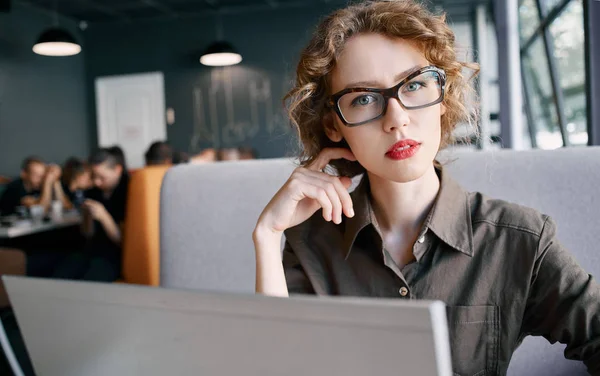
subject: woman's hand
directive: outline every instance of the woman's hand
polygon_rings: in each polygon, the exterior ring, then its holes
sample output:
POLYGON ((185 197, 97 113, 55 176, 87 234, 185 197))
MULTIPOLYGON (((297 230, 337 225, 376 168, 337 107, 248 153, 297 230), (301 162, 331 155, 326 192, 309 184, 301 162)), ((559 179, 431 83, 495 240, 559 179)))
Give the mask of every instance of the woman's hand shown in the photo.
POLYGON ((353 204, 348 189, 351 184, 351 179, 347 177, 338 177, 322 172, 331 160, 343 158, 352 161, 357 160, 349 149, 342 148, 328 148, 323 150, 309 166, 297 168, 288 180, 267 205, 260 217, 257 224, 257 230, 266 231, 279 235, 284 231, 305 221, 313 215, 317 210, 322 209, 322 214, 325 220, 332 221, 337 224, 341 223, 343 213, 348 217, 354 217, 353 204))

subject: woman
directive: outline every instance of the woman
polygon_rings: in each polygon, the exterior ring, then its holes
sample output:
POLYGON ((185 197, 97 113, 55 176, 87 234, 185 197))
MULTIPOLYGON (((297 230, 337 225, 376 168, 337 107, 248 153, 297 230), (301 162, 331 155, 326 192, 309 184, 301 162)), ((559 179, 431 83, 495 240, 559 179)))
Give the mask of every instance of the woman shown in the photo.
POLYGON ((463 104, 470 87, 461 72, 470 65, 457 61, 454 49, 454 36, 443 16, 435 16, 412 0, 363 3, 340 10, 325 18, 301 56, 295 86, 288 95, 289 113, 303 144, 302 163, 262 212, 253 234, 257 267, 256 292, 278 296, 298 293, 443 300, 447 305, 454 372, 459 375, 505 375, 512 353, 526 335, 543 335, 549 340, 567 343, 567 357, 585 361, 591 373, 600 375, 600 288, 556 240, 553 220, 533 210, 465 191, 452 180, 435 160, 438 151, 451 143, 452 132, 459 122, 469 121, 469 113, 463 104), (352 176, 365 173, 356 191, 348 193, 352 176), (279 246, 285 230, 286 244, 282 258, 279 246), (336 168, 336 176, 325 172, 328 164, 336 168))
POLYGON ((69 209, 75 207, 80 208, 85 198, 85 191, 92 188, 91 174, 89 166, 84 162, 77 158, 71 157, 64 164, 62 176, 62 189, 67 200, 63 200, 64 208, 69 209))

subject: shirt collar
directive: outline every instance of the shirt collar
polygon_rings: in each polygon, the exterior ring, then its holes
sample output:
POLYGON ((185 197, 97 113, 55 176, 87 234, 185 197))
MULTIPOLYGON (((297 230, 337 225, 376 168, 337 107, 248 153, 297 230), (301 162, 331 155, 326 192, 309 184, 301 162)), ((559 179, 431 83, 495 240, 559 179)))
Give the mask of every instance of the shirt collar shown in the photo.
MULTIPOLYGON (((471 222, 471 210, 467 192, 445 172, 443 168, 437 171, 440 177, 440 189, 435 203, 424 224, 424 232, 430 230, 441 240, 452 248, 469 256, 473 256, 473 236, 471 222)), ((346 218, 343 249, 347 258, 350 253, 353 245, 359 233, 367 226, 376 223, 370 201, 370 186, 366 174, 358 186, 351 195, 354 206, 355 216, 351 218, 346 218)))
POLYGON ((453 248, 469 256, 473 256, 473 238, 470 201, 468 194, 443 168, 439 170, 441 178, 440 192, 432 209, 432 213, 428 228, 437 235, 440 239, 453 248))
POLYGON ((345 218, 346 227, 345 228, 343 240, 343 250, 346 258, 347 258, 358 235, 363 229, 374 222, 372 216, 372 208, 370 202, 370 187, 369 180, 366 173, 357 187, 351 194, 355 216, 349 218, 345 218))

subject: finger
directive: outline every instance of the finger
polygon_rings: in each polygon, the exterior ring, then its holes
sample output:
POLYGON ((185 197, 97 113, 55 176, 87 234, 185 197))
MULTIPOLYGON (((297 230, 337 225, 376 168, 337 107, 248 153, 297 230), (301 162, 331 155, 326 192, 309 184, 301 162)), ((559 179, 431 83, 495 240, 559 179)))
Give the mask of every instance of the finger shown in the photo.
POLYGON ((334 220, 333 213, 333 206, 327 193, 325 189, 314 185, 310 185, 306 192, 306 196, 315 200, 318 202, 322 209, 322 216, 326 221, 330 221, 334 220))
POLYGON ((332 212, 333 206, 325 189, 320 186, 311 183, 305 180, 306 181, 300 181, 300 184, 297 185, 299 190, 300 196, 306 198, 316 200, 321 207, 322 211, 323 218, 327 221, 333 221, 332 212))
POLYGON ((339 224, 342 222, 342 204, 339 195, 333 182, 317 179, 315 183, 319 184, 325 191, 332 205, 332 219, 334 223, 339 224))
POLYGON ((337 177, 332 177, 336 191, 341 202, 344 214, 350 218, 354 216, 353 202, 349 193, 348 190, 351 184, 351 179, 345 177, 341 178, 337 177), (350 181, 349 185, 345 181, 350 181))
POLYGON ((352 161, 357 161, 354 155, 348 148, 324 148, 321 152, 311 164, 306 168, 315 171, 321 171, 328 165, 331 160, 342 159, 346 159, 352 161))
MULTIPOLYGON (((344 177, 341 178, 324 173, 307 170, 303 171, 306 175, 320 180, 327 184, 332 185, 335 192, 336 200, 340 202, 341 207, 339 219, 341 223, 341 216, 342 212, 348 217, 354 217, 353 203, 348 190, 351 184, 351 179, 344 177)), ((335 211, 335 201, 334 203, 334 213, 335 211)))

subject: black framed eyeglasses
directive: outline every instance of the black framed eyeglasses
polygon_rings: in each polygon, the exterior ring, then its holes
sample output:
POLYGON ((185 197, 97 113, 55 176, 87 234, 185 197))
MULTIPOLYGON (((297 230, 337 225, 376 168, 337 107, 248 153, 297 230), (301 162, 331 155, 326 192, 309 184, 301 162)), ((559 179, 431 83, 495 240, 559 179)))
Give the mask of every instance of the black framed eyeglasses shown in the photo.
POLYGON ((332 95, 327 103, 328 106, 334 109, 345 126, 358 126, 378 119, 384 116, 387 110, 389 99, 396 98, 406 110, 413 110, 425 108, 434 105, 443 101, 446 82, 446 75, 443 69, 433 66, 426 66, 414 72, 393 87, 386 89, 364 88, 351 88, 345 89, 332 95))

